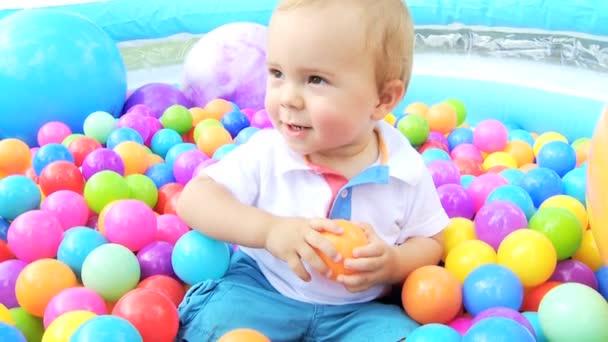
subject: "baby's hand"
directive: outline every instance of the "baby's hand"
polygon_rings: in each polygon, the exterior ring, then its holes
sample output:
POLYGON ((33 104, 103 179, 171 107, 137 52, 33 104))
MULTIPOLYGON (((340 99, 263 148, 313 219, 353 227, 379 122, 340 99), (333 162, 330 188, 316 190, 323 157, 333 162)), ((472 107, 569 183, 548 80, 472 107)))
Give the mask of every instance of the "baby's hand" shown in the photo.
POLYGON ((361 292, 380 284, 387 285, 395 266, 396 253, 393 247, 389 245, 378 236, 370 225, 366 224, 359 224, 368 237, 369 243, 365 246, 357 248, 353 251, 353 258, 344 260, 345 268, 354 271, 354 274, 348 275, 340 275, 337 280, 343 284, 351 292, 361 292))
POLYGON ((265 247, 271 254, 287 263, 294 273, 300 277, 303 281, 310 281, 311 277, 305 268, 303 262, 308 264, 319 273, 330 276, 330 270, 317 253, 315 249, 323 253, 336 262, 340 261, 341 257, 331 243, 320 234, 321 231, 326 231, 338 234, 342 234, 342 228, 334 221, 326 219, 284 218, 278 217, 270 228, 266 240, 265 247))

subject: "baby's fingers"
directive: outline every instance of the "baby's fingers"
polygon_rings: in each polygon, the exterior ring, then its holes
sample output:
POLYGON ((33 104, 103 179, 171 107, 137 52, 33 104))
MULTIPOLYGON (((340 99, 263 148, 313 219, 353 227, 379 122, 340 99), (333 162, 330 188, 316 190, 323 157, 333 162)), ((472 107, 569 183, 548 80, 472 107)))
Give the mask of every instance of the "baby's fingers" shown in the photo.
POLYGON ((324 238, 322 234, 314 230, 311 230, 305 234, 305 240, 311 247, 316 249, 325 255, 331 260, 335 262, 339 262, 342 258, 342 257, 338 252, 333 245, 328 239, 324 238))
POLYGON ((300 258, 297 254, 294 254, 289 257, 288 257, 286 261, 291 270, 295 273, 298 277, 307 282, 311 280, 311 276, 310 275, 306 270, 300 258))
POLYGON ((343 233, 343 228, 334 221, 333 220, 325 219, 312 219, 309 223, 311 227, 312 228, 317 231, 322 232, 320 231, 325 231, 333 233, 339 235, 343 233))
POLYGON ((298 248, 297 252, 301 259, 303 261, 309 265, 319 273, 328 276, 331 274, 329 268, 317 253, 309 244, 303 244, 298 248))

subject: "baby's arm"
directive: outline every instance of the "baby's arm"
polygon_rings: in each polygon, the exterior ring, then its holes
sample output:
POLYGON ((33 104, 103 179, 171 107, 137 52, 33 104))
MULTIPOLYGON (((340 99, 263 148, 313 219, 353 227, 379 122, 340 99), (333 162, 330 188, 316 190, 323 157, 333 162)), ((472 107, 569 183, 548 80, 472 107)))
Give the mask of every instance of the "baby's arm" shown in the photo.
POLYGON ((393 272, 394 277, 388 282, 395 284, 401 283, 406 279, 409 274, 418 268, 429 265, 436 265, 440 262, 443 251, 443 233, 441 232, 431 237, 413 237, 407 240, 401 245, 393 247, 394 251, 393 272))

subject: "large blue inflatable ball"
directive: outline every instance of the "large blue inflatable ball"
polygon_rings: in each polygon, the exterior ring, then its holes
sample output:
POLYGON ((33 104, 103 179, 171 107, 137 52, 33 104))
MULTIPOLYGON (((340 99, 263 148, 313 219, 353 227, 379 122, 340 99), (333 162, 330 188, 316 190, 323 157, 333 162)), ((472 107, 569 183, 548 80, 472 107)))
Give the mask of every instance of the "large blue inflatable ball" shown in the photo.
POLYGON ((18 138, 33 146, 37 143, 37 131, 45 123, 51 121, 60 121, 65 123, 75 132, 82 132, 84 119, 91 113, 99 110, 119 115, 125 99, 127 86, 125 65, 115 42, 99 27, 91 21, 79 15, 52 9, 29 9, 16 12, 0 20, 0 139, 9 138, 18 138))

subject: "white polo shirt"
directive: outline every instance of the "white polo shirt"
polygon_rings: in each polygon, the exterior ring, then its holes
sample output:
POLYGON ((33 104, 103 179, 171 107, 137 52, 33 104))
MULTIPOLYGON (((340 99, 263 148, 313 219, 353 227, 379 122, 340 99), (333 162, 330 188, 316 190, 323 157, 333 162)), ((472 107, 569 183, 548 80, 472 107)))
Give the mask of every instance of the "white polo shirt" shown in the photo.
MULTIPOLYGON (((319 169, 311 166, 304 157, 290 150, 280 133, 274 129, 260 130, 246 143, 236 148, 219 162, 206 168, 203 172, 226 188, 242 202, 280 216, 292 216, 316 218, 321 217, 338 218, 369 223, 380 237, 390 245, 397 245, 414 236, 430 237, 442 231, 449 224, 449 219, 442 207, 431 177, 421 157, 402 134, 382 120, 377 127, 381 143, 384 147, 385 163, 380 162, 371 166, 339 188, 319 169)), ((363 302, 374 300, 382 294, 386 287, 378 286, 361 293, 351 293, 341 284, 326 278, 306 265, 313 279, 309 282, 303 281, 294 274, 286 263, 276 258, 264 249, 242 248, 240 249, 256 261, 261 271, 277 291, 288 297, 305 302, 321 304, 339 304, 363 302)))

